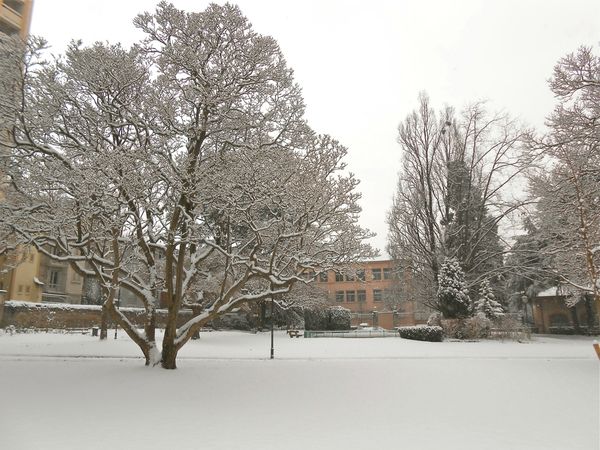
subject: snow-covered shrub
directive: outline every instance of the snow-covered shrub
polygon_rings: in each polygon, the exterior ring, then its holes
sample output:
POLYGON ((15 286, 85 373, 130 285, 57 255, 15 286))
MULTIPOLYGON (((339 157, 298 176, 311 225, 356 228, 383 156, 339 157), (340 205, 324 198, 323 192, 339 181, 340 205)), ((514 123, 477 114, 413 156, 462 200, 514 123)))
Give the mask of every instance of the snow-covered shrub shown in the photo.
POLYGON ((430 326, 441 326, 442 317, 441 313, 436 311, 429 316, 427 320, 427 325, 430 326))
POLYGON ((397 329, 401 338, 415 340, 433 342, 441 342, 443 338, 443 331, 442 327, 436 326, 419 326, 401 327, 397 329))
POLYGON ((328 330, 349 330, 351 327, 351 311, 347 309, 340 306, 333 306, 328 308, 328 330))
POLYGON ((476 315, 464 321, 464 329, 465 339, 481 339, 490 337, 491 330, 492 326, 492 322, 483 312, 478 312, 476 315))
POLYGON ((305 330, 326 330, 328 325, 328 313, 326 309, 322 308, 304 308, 304 312, 305 330))
POLYGON ((340 306, 331 306, 326 308, 320 308, 316 307, 304 309, 304 314, 305 330, 349 330, 351 327, 351 311, 340 306))
POLYGON ((503 339, 507 339, 519 341, 530 339, 530 331, 528 327, 524 325, 519 318, 508 315, 503 315, 493 321, 493 329, 491 335, 493 337, 503 339))
POLYGON ((492 322, 482 314, 477 314, 476 316, 464 319, 448 319, 442 320, 442 327, 444 332, 444 336, 451 339, 470 340, 486 338, 490 336, 492 326, 492 322))
POLYGON ((471 303, 469 297, 464 274, 458 261, 454 258, 447 258, 442 265, 439 272, 438 305, 443 316, 448 319, 468 317, 471 303))

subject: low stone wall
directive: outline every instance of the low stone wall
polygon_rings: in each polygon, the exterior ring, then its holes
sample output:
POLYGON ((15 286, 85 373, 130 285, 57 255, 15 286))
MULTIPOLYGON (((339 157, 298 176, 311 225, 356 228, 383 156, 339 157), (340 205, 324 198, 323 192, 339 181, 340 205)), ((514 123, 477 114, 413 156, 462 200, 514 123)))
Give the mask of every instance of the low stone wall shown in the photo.
MULTIPOLYGON (((18 329, 26 328, 47 329, 60 329, 91 328, 95 326, 100 326, 102 311, 100 306, 94 305, 80 305, 53 303, 36 303, 17 301, 6 301, 4 305, 0 328, 5 328, 9 326, 13 326, 18 329)), ((140 308, 119 308, 132 323, 142 328, 143 324, 145 311, 140 308)), ((157 328, 165 328, 167 310, 157 310, 157 328)), ((191 311, 182 311, 178 321, 180 325, 191 317, 191 311)), ((109 320, 109 327, 113 327, 114 323, 109 320)))

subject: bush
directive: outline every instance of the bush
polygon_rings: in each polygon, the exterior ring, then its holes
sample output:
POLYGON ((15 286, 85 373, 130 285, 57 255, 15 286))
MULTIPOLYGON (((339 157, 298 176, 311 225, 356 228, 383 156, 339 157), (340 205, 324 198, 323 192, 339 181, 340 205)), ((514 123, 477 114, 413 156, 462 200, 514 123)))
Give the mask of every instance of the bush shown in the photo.
POLYGON ((415 340, 433 342, 441 342, 443 338, 443 331, 442 327, 436 326, 412 326, 408 327, 401 327, 397 329, 401 338, 415 340))
POLYGON ((517 341, 527 340, 530 339, 530 331, 528 327, 522 324, 521 320, 507 315, 505 315, 500 317, 492 322, 493 329, 491 335, 493 337, 504 339, 509 339, 517 341))
POLYGON ((304 308, 304 329, 309 330, 349 330, 351 327, 351 311, 340 306, 331 306, 327 308, 316 307, 318 308, 304 308))
POLYGON ((349 330, 351 327, 351 311, 347 309, 340 306, 333 306, 328 308, 328 330, 349 330))
POLYGON ((445 337, 454 339, 467 340, 472 340, 488 338, 491 335, 492 323, 491 319, 486 318, 484 314, 479 313, 473 317, 462 319, 452 319, 442 320, 442 326, 445 337))
POLYGON ((442 317, 442 313, 435 311, 437 312, 433 312, 428 318, 427 321, 427 325, 430 326, 441 326, 442 317))
POLYGON ((442 326, 445 337, 453 339, 468 340, 473 340, 491 338, 497 338, 521 341, 529 338, 529 330, 522 325, 520 321, 507 315, 501 316, 493 320, 487 318, 484 314, 478 313, 476 316, 465 319, 450 319, 442 320, 442 326))
POLYGON ((322 308, 304 308, 304 314, 305 330, 326 330, 328 325, 328 317, 327 310, 322 308))

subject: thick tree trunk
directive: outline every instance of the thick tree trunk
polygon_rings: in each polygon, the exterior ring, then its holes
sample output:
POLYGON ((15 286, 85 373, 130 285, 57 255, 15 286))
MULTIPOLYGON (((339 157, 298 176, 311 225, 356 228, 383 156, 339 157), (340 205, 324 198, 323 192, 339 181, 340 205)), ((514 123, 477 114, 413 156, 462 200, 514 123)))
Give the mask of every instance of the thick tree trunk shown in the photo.
POLYGON ((176 369, 176 361, 178 350, 174 343, 167 343, 163 342, 162 357, 162 367, 166 369, 176 369))
POLYGON ((106 340, 107 338, 108 324, 109 312, 106 304, 103 304, 102 307, 101 317, 100 334, 100 340, 106 340))
POLYGON ((584 298, 584 304, 586 312, 586 321, 588 332, 588 334, 591 334, 594 327, 595 321, 594 313, 592 308, 591 301, 586 295, 586 298, 584 298))

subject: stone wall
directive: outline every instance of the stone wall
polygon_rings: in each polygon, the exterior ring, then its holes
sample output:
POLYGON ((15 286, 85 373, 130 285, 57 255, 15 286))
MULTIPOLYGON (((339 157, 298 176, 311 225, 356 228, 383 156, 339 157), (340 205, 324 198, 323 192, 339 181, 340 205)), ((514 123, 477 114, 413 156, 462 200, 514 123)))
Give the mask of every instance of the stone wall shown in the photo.
MULTIPOLYGON (((0 328, 5 328, 12 325, 16 328, 57 329, 91 328, 95 326, 100 326, 102 311, 100 306, 92 305, 80 305, 49 303, 35 303, 16 301, 5 301, 2 315, 0 312, 0 328)), ((119 308, 133 324, 143 327, 144 310, 140 308, 119 308)), ((167 310, 157 310, 157 328, 164 328, 167 314, 167 310)), ((179 325, 191 318, 191 311, 181 311, 179 319, 179 325)), ((109 321, 109 327, 114 327, 113 323, 109 321)))

